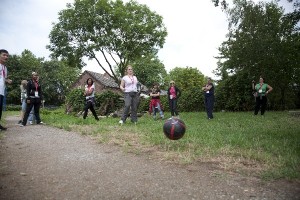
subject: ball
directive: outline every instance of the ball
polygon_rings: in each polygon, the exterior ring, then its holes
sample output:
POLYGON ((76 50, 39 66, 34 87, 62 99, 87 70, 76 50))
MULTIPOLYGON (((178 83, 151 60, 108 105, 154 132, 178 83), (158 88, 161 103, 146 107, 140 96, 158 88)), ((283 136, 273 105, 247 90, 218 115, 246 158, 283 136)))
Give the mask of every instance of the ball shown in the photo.
POLYGON ((183 137, 185 133, 186 129, 186 125, 185 124, 182 120, 175 118, 171 118, 167 120, 166 120, 163 126, 163 130, 166 137, 172 140, 177 140, 183 137))

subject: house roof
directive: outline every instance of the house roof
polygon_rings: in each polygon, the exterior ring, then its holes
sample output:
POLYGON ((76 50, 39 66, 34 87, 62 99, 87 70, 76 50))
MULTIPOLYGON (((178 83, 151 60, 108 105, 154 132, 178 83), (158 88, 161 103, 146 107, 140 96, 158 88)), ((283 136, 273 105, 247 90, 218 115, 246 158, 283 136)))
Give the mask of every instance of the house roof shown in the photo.
POLYGON ((94 79, 98 81, 102 84, 107 87, 115 88, 119 88, 119 85, 115 82, 116 81, 107 75, 106 76, 103 74, 98 73, 86 70, 85 69, 84 74, 85 72, 91 75, 94 79))

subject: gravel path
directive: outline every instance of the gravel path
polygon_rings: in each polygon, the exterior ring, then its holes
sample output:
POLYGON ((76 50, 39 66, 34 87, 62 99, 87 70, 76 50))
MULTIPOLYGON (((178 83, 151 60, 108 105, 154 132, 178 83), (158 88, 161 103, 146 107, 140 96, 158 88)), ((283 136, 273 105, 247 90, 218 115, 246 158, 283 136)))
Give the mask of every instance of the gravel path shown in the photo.
POLYGON ((152 160, 143 155, 126 154, 117 147, 97 143, 89 137, 44 125, 29 125, 22 127, 17 126, 18 117, 7 117, 7 123, 8 129, 0 143, 0 199, 11 200, 17 200, 68 199, 72 200, 103 199, 110 199, 114 200, 125 199, 211 199, 300 199, 299 184, 291 183, 290 185, 285 182, 265 183, 255 178, 244 177, 240 175, 222 172, 211 164, 198 164, 187 166, 181 166, 157 160, 152 160))

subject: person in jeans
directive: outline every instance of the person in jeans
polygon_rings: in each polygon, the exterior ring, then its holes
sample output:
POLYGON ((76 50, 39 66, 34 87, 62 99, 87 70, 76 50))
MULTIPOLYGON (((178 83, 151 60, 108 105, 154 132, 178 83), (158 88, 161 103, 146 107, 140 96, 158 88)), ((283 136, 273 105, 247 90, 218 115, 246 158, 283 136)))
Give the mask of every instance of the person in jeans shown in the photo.
POLYGON ((124 98, 125 104, 123 113, 120 121, 118 122, 121 124, 125 123, 129 113, 130 107, 131 109, 131 114, 130 112, 131 122, 132 122, 136 124, 137 122, 137 109, 139 101, 139 97, 137 85, 138 85, 138 80, 136 76, 134 76, 133 69, 131 65, 128 65, 126 69, 127 75, 124 76, 121 81, 120 88, 124 93, 124 98))
POLYGON ((175 87, 175 83, 174 81, 170 81, 170 86, 167 92, 169 101, 169 106, 171 113, 172 118, 175 117, 179 118, 179 114, 177 110, 177 101, 181 94, 181 93, 180 89, 176 86, 175 87))
POLYGON ((95 102, 95 86, 93 81, 92 78, 88 78, 86 82, 84 95, 86 99, 84 111, 83 118, 86 119, 88 111, 88 109, 90 109, 94 117, 98 122, 99 120, 99 119, 94 108, 95 102))
MULTIPOLYGON (((11 84, 12 82, 12 80, 8 79, 7 76, 7 69, 6 65, 5 65, 9 58, 9 54, 7 50, 3 49, 0 49, 0 84, 0 119, 1 121, 3 107, 4 95, 5 95, 6 83, 11 84)), ((8 128, 6 128, 1 125, 0 126, 0 130, 5 130, 8 128)))
POLYGON ((26 101, 27 105, 26 108, 26 112, 23 119, 22 124, 19 126, 26 126, 27 120, 29 116, 32 109, 33 107, 34 109, 34 114, 36 119, 36 123, 39 124, 43 124, 43 123, 40 118, 40 108, 42 100, 42 90, 41 86, 39 82, 38 73, 34 72, 32 72, 32 79, 28 81, 27 86, 27 96, 26 101))
POLYGON ((149 107, 149 111, 150 115, 152 113, 154 120, 156 119, 156 112, 158 111, 160 115, 161 119, 165 119, 164 118, 163 108, 160 99, 160 91, 158 83, 154 83, 153 86, 153 87, 149 95, 150 95, 151 99, 149 107))

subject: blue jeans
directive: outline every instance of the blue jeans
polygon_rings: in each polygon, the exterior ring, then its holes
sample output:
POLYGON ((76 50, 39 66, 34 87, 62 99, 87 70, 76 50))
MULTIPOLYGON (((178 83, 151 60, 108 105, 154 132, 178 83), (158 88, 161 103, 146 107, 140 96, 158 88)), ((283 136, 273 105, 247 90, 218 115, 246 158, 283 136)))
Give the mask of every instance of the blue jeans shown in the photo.
POLYGON ((152 106, 153 115, 154 119, 156 116, 156 112, 159 111, 161 117, 165 116, 163 114, 163 112, 161 108, 159 103, 157 103, 156 107, 152 106))

